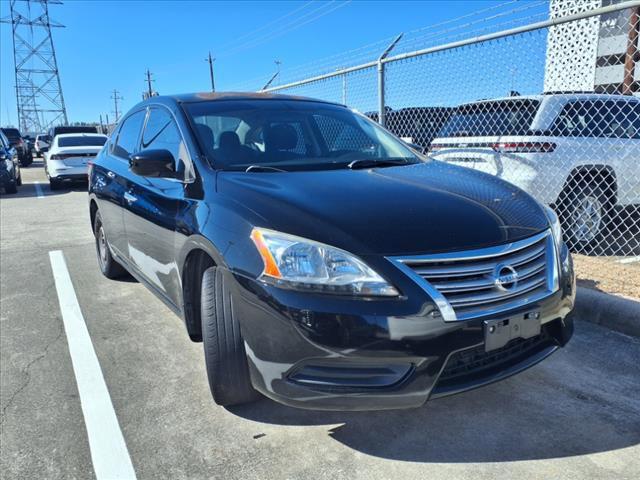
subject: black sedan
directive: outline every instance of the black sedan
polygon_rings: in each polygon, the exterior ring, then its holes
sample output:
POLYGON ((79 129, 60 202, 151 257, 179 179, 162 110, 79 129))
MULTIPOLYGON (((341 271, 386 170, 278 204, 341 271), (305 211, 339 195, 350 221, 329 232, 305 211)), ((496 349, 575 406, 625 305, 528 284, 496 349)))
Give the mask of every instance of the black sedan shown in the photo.
POLYGON ((18 129, 10 127, 2 127, 0 130, 7 138, 11 146, 16 150, 18 157, 21 166, 26 167, 30 165, 33 161, 32 149, 22 136, 18 129))
POLYGON ((184 320, 191 340, 203 342, 211 393, 218 404, 230 405, 251 401, 259 392, 282 403, 303 408, 359 410, 416 407, 428 399, 460 392, 499 380, 534 365, 568 342, 574 329, 571 314, 575 296, 573 266, 555 214, 515 186, 488 175, 426 159, 367 118, 341 105, 297 97, 229 93, 153 97, 135 106, 121 121, 89 169, 89 204, 99 266, 109 279, 130 272, 184 320))
POLYGON ((23 184, 20 170, 20 164, 16 150, 11 146, 9 141, 4 134, 0 131, 0 188, 4 188, 5 192, 10 194, 17 193, 17 187, 23 184))

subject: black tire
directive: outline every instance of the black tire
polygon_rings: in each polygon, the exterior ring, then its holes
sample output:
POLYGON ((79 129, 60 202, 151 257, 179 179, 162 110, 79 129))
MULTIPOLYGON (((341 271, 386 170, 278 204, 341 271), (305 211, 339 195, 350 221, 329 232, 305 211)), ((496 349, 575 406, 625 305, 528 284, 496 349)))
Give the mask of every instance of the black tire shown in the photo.
POLYGON ((209 384, 214 401, 219 405, 228 406, 248 403, 257 399, 259 395, 253 388, 251 383, 247 359, 239 324, 232 311, 229 292, 225 284, 224 276, 221 270, 215 267, 210 267, 204 272, 201 287, 201 309, 202 333, 206 366, 209 384))
POLYGON ((94 221, 94 233, 96 245, 96 252, 99 266, 101 271, 104 276, 110 279, 116 279, 126 274, 126 270, 113 258, 110 249, 99 211, 96 214, 94 221))
POLYGON ((21 172, 20 175, 16 178, 16 182, 17 186, 22 186, 22 181, 21 172))
POLYGON ((55 191, 60 189, 61 187, 61 183, 57 180, 53 178, 49 178, 49 182, 50 190, 55 191))
POLYGON ((8 194, 13 194, 17 193, 17 184, 15 180, 14 178, 14 180, 10 182, 5 185, 5 192, 8 194))
POLYGON ((570 249, 574 251, 587 253, 602 240, 604 233, 609 222, 610 212, 613 206, 613 200, 610 193, 601 186, 587 183, 581 183, 572 185, 564 195, 560 217, 566 241, 570 249))

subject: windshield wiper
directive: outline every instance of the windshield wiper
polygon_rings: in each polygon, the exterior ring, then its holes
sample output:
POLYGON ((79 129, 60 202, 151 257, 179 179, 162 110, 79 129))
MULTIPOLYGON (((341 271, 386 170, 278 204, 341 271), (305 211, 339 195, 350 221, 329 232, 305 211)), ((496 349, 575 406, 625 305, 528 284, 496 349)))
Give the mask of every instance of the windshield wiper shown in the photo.
POLYGON ((378 160, 372 159, 361 159, 350 162, 347 166, 351 169, 361 169, 381 167, 389 166, 406 165, 413 162, 406 159, 382 159, 378 160))
POLYGON ((274 167, 259 165, 251 165, 245 169, 245 172, 286 172, 286 170, 284 170, 274 167))

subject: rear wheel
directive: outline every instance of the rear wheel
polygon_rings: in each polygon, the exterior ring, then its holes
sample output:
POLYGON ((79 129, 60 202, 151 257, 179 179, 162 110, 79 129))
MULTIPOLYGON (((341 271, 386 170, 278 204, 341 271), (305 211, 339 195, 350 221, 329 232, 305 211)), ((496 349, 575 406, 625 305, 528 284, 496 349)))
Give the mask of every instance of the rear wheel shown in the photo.
POLYGON ((49 184, 50 188, 52 191, 59 190, 61 187, 61 183, 59 180, 50 177, 49 180, 49 184))
POLYGON ((206 366, 210 389, 215 402, 220 405, 228 406, 246 403, 256 400, 259 396, 251 384, 247 359, 239 324, 231 307, 230 293, 226 285, 222 271, 216 267, 210 267, 203 274, 201 290, 201 313, 203 341, 206 366))
POLYGON ((99 266, 104 276, 110 279, 114 279, 123 276, 127 271, 113 258, 106 235, 99 211, 96 214, 94 222, 94 232, 96 244, 96 250, 99 266))
POLYGON ((569 248, 580 251, 587 247, 592 247, 602 239, 602 235, 607 225, 613 202, 611 195, 600 186, 581 183, 573 186, 566 195, 562 215, 563 227, 569 248))
POLYGON ((22 181, 21 172, 20 172, 16 179, 16 182, 17 186, 22 186, 22 181))

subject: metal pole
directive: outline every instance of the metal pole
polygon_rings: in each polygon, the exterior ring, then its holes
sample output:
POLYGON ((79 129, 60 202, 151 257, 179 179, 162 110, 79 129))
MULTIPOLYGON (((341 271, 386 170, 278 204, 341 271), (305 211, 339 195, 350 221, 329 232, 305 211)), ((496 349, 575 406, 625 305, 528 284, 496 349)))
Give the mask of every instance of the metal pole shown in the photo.
POLYGON ((347 79, 346 74, 343 74, 342 79, 342 101, 343 105, 347 105, 347 79))
POLYGON ((146 72, 146 73, 148 88, 148 95, 150 99, 153 95, 153 93, 151 83, 151 73, 148 68, 146 72))
POLYGON ((624 76, 622 94, 632 94, 634 90, 634 73, 637 62, 639 30, 640 28, 640 7, 635 7, 631 12, 629 24, 628 43, 625 59, 624 68, 624 76))
POLYGON ((402 32, 383 52, 378 59, 377 63, 378 81, 378 106, 379 116, 378 121, 380 125, 385 126, 386 122, 385 86, 385 65, 383 61, 397 44, 403 36, 402 32))

